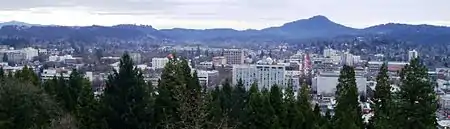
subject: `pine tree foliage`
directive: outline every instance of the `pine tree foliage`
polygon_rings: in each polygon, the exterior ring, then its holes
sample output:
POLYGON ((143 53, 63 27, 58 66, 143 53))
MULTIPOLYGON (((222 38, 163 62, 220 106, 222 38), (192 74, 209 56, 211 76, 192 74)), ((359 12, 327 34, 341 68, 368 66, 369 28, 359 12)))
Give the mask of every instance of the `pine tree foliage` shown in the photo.
POLYGON ((397 121, 399 126, 398 127, 413 129, 427 129, 436 128, 436 116, 435 114, 437 109, 436 98, 434 88, 431 83, 428 77, 427 70, 419 61, 419 59, 414 59, 406 66, 402 70, 400 74, 400 80, 401 82, 399 96, 398 111, 396 115, 401 116, 402 120, 397 121))
POLYGON ((102 95, 101 100, 104 105, 104 109, 103 109, 107 124, 109 129, 123 129, 125 128, 142 129, 150 128, 151 120, 152 120, 150 116, 152 112, 151 108, 152 104, 150 100, 151 94, 148 90, 149 89, 143 79, 142 73, 135 67, 132 60, 128 54, 124 54, 121 58, 118 71, 114 71, 108 78, 104 92, 103 97, 102 95))
POLYGON ((23 83, 21 81, 14 79, 3 80, 0 84, 0 127, 3 129, 20 129, 41 128, 45 128, 49 126, 51 120, 59 115, 60 111, 56 103, 46 94, 38 87, 31 84, 23 83))
POLYGON ((342 129, 344 128, 349 129, 359 129, 363 128, 361 116, 361 109, 359 105, 358 98, 358 90, 356 85, 355 72, 353 68, 353 67, 348 66, 344 66, 340 73, 340 75, 338 81, 337 89, 336 94, 337 104, 335 110, 334 123, 334 127, 342 129))
POLYGON ((374 114, 377 114, 372 118, 373 120, 373 127, 379 129, 389 129, 394 127, 391 124, 393 119, 389 117, 395 113, 391 110, 393 110, 392 105, 394 104, 392 101, 390 81, 389 83, 389 77, 387 73, 387 65, 383 64, 377 76, 377 83, 375 88, 374 99, 373 97, 374 103, 374 114))
POLYGON ((417 59, 412 61, 400 73, 400 91, 392 94, 385 63, 381 68, 377 78, 377 84, 373 99, 375 115, 370 121, 368 126, 364 126, 356 83, 354 68, 347 66, 343 67, 336 88, 336 104, 333 112, 329 110, 324 110, 321 104, 315 104, 309 85, 303 84, 296 93, 291 79, 286 86, 280 84, 272 86, 268 89, 260 89, 257 82, 253 82, 250 88, 244 86, 247 82, 238 79, 235 85, 228 80, 212 89, 200 85, 196 70, 191 69, 188 62, 180 57, 173 56, 166 65, 155 88, 151 81, 145 82, 141 71, 135 67, 129 55, 125 54, 121 59, 118 71, 114 70, 108 77, 103 94, 95 98, 91 83, 77 70, 73 70, 69 78, 60 76, 42 82, 32 69, 26 67, 14 73, 0 69, 0 129, 64 129, 226 129, 362 129, 366 128, 375 129, 389 129, 393 128, 404 129, 427 129, 436 128, 436 96, 427 74, 427 70, 417 59))

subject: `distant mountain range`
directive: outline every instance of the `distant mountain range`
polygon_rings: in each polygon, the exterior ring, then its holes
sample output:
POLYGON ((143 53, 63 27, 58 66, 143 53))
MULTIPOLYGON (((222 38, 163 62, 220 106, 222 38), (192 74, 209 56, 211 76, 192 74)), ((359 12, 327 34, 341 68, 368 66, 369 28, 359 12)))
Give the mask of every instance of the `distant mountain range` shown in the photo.
POLYGON ((18 26, 41 26, 37 24, 31 24, 23 22, 17 21, 10 21, 8 22, 0 23, 0 27, 5 26, 9 26, 13 25, 18 26))
POLYGON ((124 40, 160 40, 187 41, 226 41, 230 40, 237 41, 287 41, 316 38, 330 38, 343 35, 382 35, 406 41, 421 43, 450 43, 450 27, 427 25, 414 25, 391 23, 377 25, 361 29, 352 28, 333 22, 326 17, 319 15, 307 19, 303 19, 287 23, 277 27, 271 27, 259 30, 236 30, 227 28, 215 29, 187 29, 183 28, 163 29, 157 30, 151 26, 135 25, 97 26, 69 27, 71 26, 44 26, 14 21, 10 22, 0 23, 0 37, 18 37, 40 39, 62 39, 67 38, 85 40, 93 40, 101 38, 110 38, 124 40))

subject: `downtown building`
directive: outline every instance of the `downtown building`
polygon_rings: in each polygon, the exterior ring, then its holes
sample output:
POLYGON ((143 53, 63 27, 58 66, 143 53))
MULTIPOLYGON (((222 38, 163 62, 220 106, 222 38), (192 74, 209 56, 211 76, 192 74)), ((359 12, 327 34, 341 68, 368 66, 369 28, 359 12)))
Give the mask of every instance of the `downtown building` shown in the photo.
POLYGON ((290 72, 286 70, 286 66, 284 65, 257 64, 244 64, 242 65, 233 65, 232 74, 232 81, 233 85, 236 85, 240 79, 241 79, 244 85, 244 86, 247 90, 250 89, 251 85, 255 82, 258 86, 259 91, 260 90, 266 88, 266 89, 270 89, 272 85, 278 85, 278 86, 283 88, 287 87, 290 82, 293 86, 295 90, 299 88, 299 76, 298 72, 290 72))
POLYGON ((225 58, 228 65, 243 64, 244 64, 245 58, 244 51, 241 49, 225 49, 224 48, 223 55, 225 58))
MULTIPOLYGON (((317 75, 312 81, 312 87, 314 91, 318 94, 320 94, 326 96, 334 96, 336 91, 336 86, 338 85, 339 81, 338 81, 340 74, 340 72, 338 71, 329 71, 325 72, 322 72, 317 75)), ((356 72, 355 75, 356 82, 359 94, 366 94, 367 79, 364 76, 362 72, 358 72, 354 71, 356 72)))

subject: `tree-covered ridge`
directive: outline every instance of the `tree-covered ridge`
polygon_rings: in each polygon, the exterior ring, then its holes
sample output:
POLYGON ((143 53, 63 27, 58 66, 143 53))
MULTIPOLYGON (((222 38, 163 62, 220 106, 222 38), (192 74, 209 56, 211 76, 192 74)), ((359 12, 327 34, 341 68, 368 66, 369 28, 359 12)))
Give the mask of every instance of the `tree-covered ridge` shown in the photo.
POLYGON ((335 107, 334 114, 328 111, 321 111, 321 107, 313 101, 309 86, 305 83, 297 90, 290 84, 285 88, 275 85, 268 89, 259 90, 255 82, 248 91, 244 87, 241 79, 235 86, 228 80, 213 89, 206 89, 199 84, 196 72, 191 70, 186 60, 173 57, 167 64, 156 87, 144 81, 141 71, 135 67, 130 57, 126 53, 120 61, 119 69, 112 72, 106 81, 106 85, 102 95, 94 96, 90 82, 79 72, 75 69, 68 79, 58 77, 42 82, 32 70, 26 67, 15 73, 6 73, 0 68, 0 129, 362 129, 366 128, 375 129, 429 129, 437 127, 435 118, 436 104, 435 95, 431 84, 428 80, 425 67, 418 60, 414 60, 401 71, 401 92, 391 93, 389 79, 386 66, 383 65, 377 78, 377 85, 375 95, 373 99, 375 115, 368 123, 363 123, 355 79, 355 73, 353 68, 349 66, 343 66, 337 87, 337 103, 335 107))

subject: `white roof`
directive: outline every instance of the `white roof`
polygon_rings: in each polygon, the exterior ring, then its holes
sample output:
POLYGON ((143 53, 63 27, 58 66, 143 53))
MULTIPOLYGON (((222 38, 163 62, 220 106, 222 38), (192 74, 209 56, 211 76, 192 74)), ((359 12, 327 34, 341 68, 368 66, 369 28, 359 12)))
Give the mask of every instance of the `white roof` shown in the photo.
POLYGON ((450 127, 450 120, 441 120, 437 122, 440 126, 450 127))

